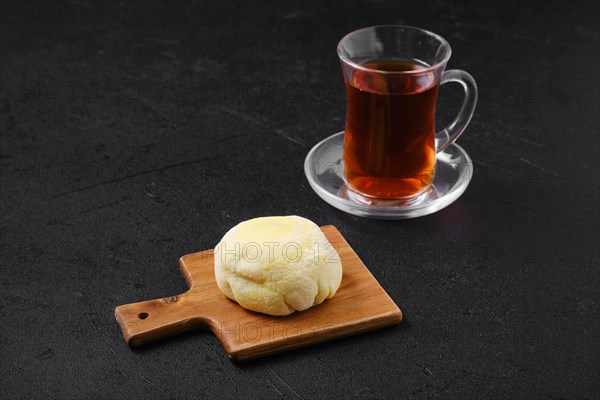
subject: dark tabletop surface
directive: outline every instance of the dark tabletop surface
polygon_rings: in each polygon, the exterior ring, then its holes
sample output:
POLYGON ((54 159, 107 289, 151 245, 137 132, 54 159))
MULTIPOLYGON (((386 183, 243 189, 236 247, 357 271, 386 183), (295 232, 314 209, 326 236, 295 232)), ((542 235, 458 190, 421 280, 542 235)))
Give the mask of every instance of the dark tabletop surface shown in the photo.
MULTIPOLYGON (((431 2, 413 1, 254 3, 104 1, 1 2, 0 35, 0 163, 1 169, 0 398, 72 399, 91 398, 238 398, 590 399, 599 397, 599 139, 599 11, 597 2, 431 2), (398 326, 239 365, 230 362, 213 334, 198 331, 132 351, 125 343, 112 315, 116 305, 182 293, 186 287, 176 265, 181 255, 213 247, 230 227, 243 220, 258 216, 295 214, 338 227, 406 316, 398 326), (459 142, 473 158, 475 169, 471 185, 458 201, 434 215, 405 221, 378 221, 351 216, 326 205, 310 188, 303 174, 303 157, 316 142, 344 128, 345 92, 335 48, 341 36, 357 28, 383 23, 417 25, 444 35, 454 47, 449 67, 467 69, 477 80, 481 96, 473 121, 459 142)), ((461 98, 457 87, 442 88, 438 116, 439 127, 450 120, 461 98)))

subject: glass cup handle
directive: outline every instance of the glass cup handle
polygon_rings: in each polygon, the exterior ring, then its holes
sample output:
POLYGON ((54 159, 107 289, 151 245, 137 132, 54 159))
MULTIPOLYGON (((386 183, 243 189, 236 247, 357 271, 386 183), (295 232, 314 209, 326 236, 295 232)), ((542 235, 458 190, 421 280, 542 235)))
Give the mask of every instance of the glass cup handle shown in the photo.
POLYGON ((455 119, 445 128, 441 131, 436 133, 435 137, 436 141, 436 152, 440 152, 444 150, 458 139, 469 123, 474 113, 477 101, 478 93, 476 82, 470 74, 462 70, 450 70, 443 73, 441 81, 441 85, 452 82, 456 82, 462 85, 465 93, 465 96, 459 112, 455 119))

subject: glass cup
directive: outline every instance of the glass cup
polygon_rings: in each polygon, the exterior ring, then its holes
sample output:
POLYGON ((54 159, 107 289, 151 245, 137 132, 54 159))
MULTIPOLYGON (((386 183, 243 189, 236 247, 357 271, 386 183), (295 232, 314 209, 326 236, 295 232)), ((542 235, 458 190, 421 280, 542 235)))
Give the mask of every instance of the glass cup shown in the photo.
POLYGON ((447 41, 437 34, 419 28, 404 26, 384 25, 360 29, 345 36, 338 44, 337 52, 341 62, 347 94, 347 109, 345 130, 342 151, 343 175, 352 198, 366 204, 412 204, 426 193, 435 176, 436 154, 442 152, 456 140, 466 128, 474 112, 477 100, 477 88, 473 77, 463 70, 444 70, 451 55, 451 48, 447 41), (463 85, 465 96, 458 115, 447 127, 439 132, 435 132, 435 117, 437 94, 441 84, 456 82, 463 85))

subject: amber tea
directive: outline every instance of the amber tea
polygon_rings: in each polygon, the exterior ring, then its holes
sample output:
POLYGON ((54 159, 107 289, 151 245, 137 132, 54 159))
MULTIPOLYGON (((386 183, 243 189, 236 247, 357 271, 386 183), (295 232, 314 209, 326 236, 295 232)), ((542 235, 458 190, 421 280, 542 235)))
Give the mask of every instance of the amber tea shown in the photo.
POLYGON ((394 71, 419 71, 430 66, 410 59, 382 59, 368 62, 353 72, 352 82, 346 80, 347 102, 347 112, 343 151, 344 173, 347 183, 363 195, 386 199, 409 198, 428 188, 434 177, 436 152, 435 147, 435 108, 439 85, 432 73, 428 74, 385 74, 394 71), (382 73, 372 73, 375 71, 386 71, 382 73))

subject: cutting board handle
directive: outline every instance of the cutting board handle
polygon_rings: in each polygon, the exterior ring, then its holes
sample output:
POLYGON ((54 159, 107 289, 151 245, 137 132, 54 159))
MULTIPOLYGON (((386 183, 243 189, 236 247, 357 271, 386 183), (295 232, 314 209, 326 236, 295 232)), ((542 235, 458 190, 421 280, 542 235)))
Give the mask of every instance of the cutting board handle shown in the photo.
POLYGON ((208 327, 210 322, 207 318, 199 317, 198 303, 190 304, 190 299, 185 293, 181 295, 129 304, 116 307, 115 316, 125 339, 131 347, 135 347, 188 331, 208 327))

